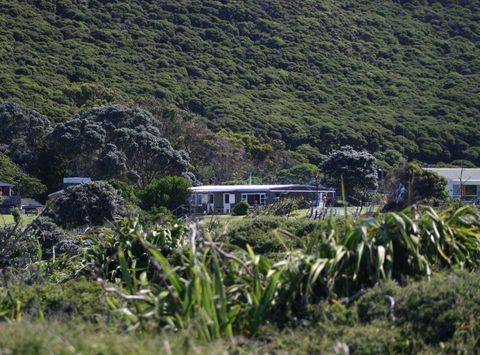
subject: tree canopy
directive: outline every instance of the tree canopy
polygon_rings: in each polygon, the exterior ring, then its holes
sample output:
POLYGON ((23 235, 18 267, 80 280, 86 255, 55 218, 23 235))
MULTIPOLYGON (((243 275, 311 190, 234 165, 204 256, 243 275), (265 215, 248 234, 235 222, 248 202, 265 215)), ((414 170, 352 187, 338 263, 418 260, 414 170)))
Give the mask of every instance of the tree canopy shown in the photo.
POLYGON ((366 151, 358 151, 349 146, 344 146, 337 150, 332 151, 322 165, 322 169, 331 185, 337 187, 340 192, 342 180, 345 190, 347 199, 355 202, 368 200, 368 192, 378 188, 378 171, 375 157, 366 151))
POLYGON ((479 1, 369 1, 301 0, 294 2, 277 0, 255 1, 172 1, 125 0, 39 1, 3 1, 0 7, 0 81, 2 85, 1 99, 20 103, 57 121, 62 121, 87 108, 114 102, 127 104, 144 102, 145 98, 152 98, 197 114, 215 132, 225 129, 238 133, 250 133, 277 153, 284 151, 297 153, 310 163, 317 164, 320 157, 345 144, 374 153, 389 150, 401 152, 407 158, 429 163, 450 162, 463 159, 480 165, 480 98, 478 91, 480 64, 479 1))
POLYGON ((51 131, 51 124, 48 118, 37 112, 12 103, 0 104, 0 152, 7 155, 17 164, 26 170, 35 163, 38 153, 39 146, 42 144, 46 136, 51 131))
POLYGON ((187 171, 189 162, 188 154, 184 151, 174 149, 168 140, 162 137, 151 113, 139 108, 128 108, 116 105, 94 108, 76 116, 72 120, 56 125, 50 137, 51 144, 58 151, 65 155, 70 161, 72 171, 92 176, 98 179, 120 178, 128 180, 140 186, 145 186, 156 178, 167 175, 181 174, 187 171))
POLYGON ((319 167, 313 164, 306 163, 302 163, 290 168, 280 170, 277 176, 277 180, 282 183, 307 184, 314 184, 320 181, 320 171, 319 167))

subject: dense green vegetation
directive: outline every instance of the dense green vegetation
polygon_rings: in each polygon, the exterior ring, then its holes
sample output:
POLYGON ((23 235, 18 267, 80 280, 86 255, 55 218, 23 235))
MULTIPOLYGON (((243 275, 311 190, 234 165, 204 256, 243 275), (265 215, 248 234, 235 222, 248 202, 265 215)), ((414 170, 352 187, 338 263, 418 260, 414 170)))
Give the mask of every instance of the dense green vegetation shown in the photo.
POLYGON ((14 184, 16 193, 45 200, 47 193, 59 190, 64 176, 90 176, 96 181, 67 188, 47 203, 43 215, 31 220, 14 208, 8 218, 0 218, 0 353, 226 353, 472 353, 480 349, 480 212, 476 207, 447 201, 446 180, 420 167, 422 162, 466 167, 480 165, 480 75, 480 2, 454 0, 334 1, 283 1, 15 0, 0 0, 0 180, 14 184), (200 222, 177 218, 190 198, 189 186, 199 183, 241 183, 253 173, 255 182, 325 184, 337 188, 339 201, 327 201, 344 211, 334 216, 325 210, 315 220, 297 212, 306 206, 303 198, 283 198, 271 205, 251 210, 245 201, 234 206, 234 216, 205 218, 200 222), (372 201, 383 210, 356 207, 372 201))
POLYGON ((480 277, 479 273, 480 217, 478 210, 467 207, 436 212, 428 208, 413 208, 372 219, 315 221, 288 219, 280 217, 244 217, 225 232, 222 225, 192 225, 189 233, 180 223, 147 226, 127 217, 110 228, 91 229, 84 232, 70 231, 63 241, 76 241, 76 248, 61 248, 62 240, 51 243, 53 234, 36 234, 34 224, 51 225, 51 221, 43 220, 28 226, 17 224, 0 232, 0 262, 21 244, 24 254, 15 254, 15 263, 3 263, 0 290, 0 320, 0 348, 15 353, 54 353, 103 352, 123 354, 163 349, 168 353, 207 353, 324 352, 364 354, 377 353, 470 353, 478 349, 480 329, 480 277))
POLYGON ((225 128, 238 132, 249 131, 277 150, 287 150, 291 156, 313 163, 334 147, 346 144, 363 148, 384 158, 398 151, 409 158, 432 163, 440 161, 449 162, 461 159, 480 164, 480 133, 478 122, 480 107, 478 87, 480 64, 478 16, 480 9, 479 1, 401 1, 377 2, 304 0, 294 3, 276 0, 231 2, 225 1, 83 1, 2 1, 0 5, 0 67, 1 99, 20 103, 57 121, 65 120, 84 108, 114 102, 145 105, 152 108, 167 105, 190 111, 197 115, 216 131, 225 128))

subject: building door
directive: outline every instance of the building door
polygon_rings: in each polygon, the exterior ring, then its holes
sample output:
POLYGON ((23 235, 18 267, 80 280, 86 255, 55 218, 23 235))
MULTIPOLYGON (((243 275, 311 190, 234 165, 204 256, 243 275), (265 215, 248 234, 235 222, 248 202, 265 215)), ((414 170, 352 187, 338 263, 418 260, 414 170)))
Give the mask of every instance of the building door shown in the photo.
POLYGON ((214 207, 214 194, 209 194, 208 198, 207 211, 208 214, 213 214, 215 210, 214 207))
POLYGON ((223 195, 224 203, 224 213, 226 214, 230 214, 232 209, 235 204, 235 194, 224 193, 223 195))

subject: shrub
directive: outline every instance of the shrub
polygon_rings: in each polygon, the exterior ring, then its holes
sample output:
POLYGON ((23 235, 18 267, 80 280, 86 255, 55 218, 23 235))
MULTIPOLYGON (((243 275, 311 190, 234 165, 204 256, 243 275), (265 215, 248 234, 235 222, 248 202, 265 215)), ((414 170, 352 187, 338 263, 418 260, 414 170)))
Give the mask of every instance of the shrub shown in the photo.
POLYGON ((476 329, 473 333, 478 335, 480 331, 480 275, 476 273, 471 273, 463 271, 435 277, 429 282, 420 282, 405 288, 401 294, 396 311, 396 315, 401 323, 408 323, 414 333, 418 335, 428 343, 435 343, 448 341, 456 335, 461 336, 465 328, 471 327, 472 323, 476 329))
POLYGON ((242 201, 235 205, 235 206, 233 210, 233 214, 237 216, 242 216, 247 214, 248 213, 249 205, 247 201, 242 201))
POLYGON ((13 226, 5 226, 0 228, 0 269, 8 267, 19 267, 24 266, 33 261, 37 260, 38 256, 38 246, 36 238, 28 233, 17 224, 13 226))
POLYGON ((301 245, 301 239, 296 235, 297 229, 302 223, 288 222, 284 219, 279 217, 261 216, 252 219, 244 219, 241 224, 229 230, 226 236, 222 236, 231 244, 245 249, 249 244, 255 252, 263 255, 267 255, 273 253, 284 252, 290 249, 301 245))
MULTIPOLYGON (((15 185, 14 188, 15 193, 22 196, 36 196, 44 192, 45 192, 46 188, 38 179, 25 173, 21 168, 21 167, 12 162, 6 155, 0 153, 0 177, 0 181, 8 182, 15 185)), ((1 145, 0 147, 0 151, 1 153, 1 145)))
POLYGON ((111 179, 107 181, 110 185, 119 191, 120 191, 120 194, 124 200, 131 204, 136 205, 140 202, 136 194, 136 188, 132 185, 122 181, 115 179, 111 179))
POLYGON ((415 164, 411 163, 398 169, 389 179, 387 183, 388 198, 388 202, 384 209, 389 210, 401 210, 412 204, 428 204, 432 206, 438 206, 440 202, 446 201, 448 197, 448 193, 446 190, 446 179, 431 171, 422 168, 415 164))
POLYGON ((370 322, 375 320, 386 321, 389 319, 389 304, 385 301, 385 296, 391 296, 395 298, 399 293, 401 289, 394 281, 386 281, 377 285, 366 293, 356 304, 356 308, 360 322, 370 322))
POLYGON ((405 339, 402 335, 400 329, 393 327, 386 322, 377 322, 360 327, 356 326, 345 329, 345 334, 339 338, 345 343, 351 353, 356 354, 382 354, 405 353, 411 353, 411 342, 405 339))
POLYGON ((172 211, 181 206, 188 203, 188 200, 190 196, 190 191, 189 189, 191 185, 186 179, 176 176, 169 176, 164 178, 156 179, 149 184, 140 192, 139 197, 141 201, 140 205, 143 209, 148 210, 160 207, 165 207, 172 211))
POLYGON ((52 205, 48 207, 45 215, 52 218, 57 224, 64 228, 73 228, 87 225, 92 226, 102 225, 108 221, 112 221, 117 216, 126 214, 126 202, 112 186, 105 182, 93 182, 67 188, 64 192, 52 205))
POLYGON ((23 316, 35 317, 44 316, 48 318, 60 319, 68 317, 78 316, 87 319, 94 320, 97 316, 106 314, 107 310, 106 304, 102 302, 102 289, 98 283, 84 280, 76 280, 74 281, 68 281, 64 284, 42 283, 33 285, 17 284, 9 285, 8 290, 1 290, 0 295, 0 309, 10 309, 14 313, 18 303, 21 304, 21 311, 23 316))
POLYGON ((395 301, 394 313, 395 323, 405 333, 405 337, 414 337, 421 344, 435 345, 441 342, 451 342, 450 348, 458 346, 473 346, 467 352, 473 349, 480 330, 480 276, 477 272, 456 271, 445 274, 438 274, 430 280, 414 282, 403 288, 392 282, 384 282, 370 290, 356 303, 357 316, 361 322, 384 322, 389 319, 389 307, 385 301, 385 296, 392 296, 395 301))
POLYGON ((56 245, 63 240, 68 238, 64 230, 59 227, 51 218, 41 216, 34 220, 29 227, 29 230, 38 241, 41 247, 42 251, 42 258, 49 260, 53 255, 53 250, 56 245))

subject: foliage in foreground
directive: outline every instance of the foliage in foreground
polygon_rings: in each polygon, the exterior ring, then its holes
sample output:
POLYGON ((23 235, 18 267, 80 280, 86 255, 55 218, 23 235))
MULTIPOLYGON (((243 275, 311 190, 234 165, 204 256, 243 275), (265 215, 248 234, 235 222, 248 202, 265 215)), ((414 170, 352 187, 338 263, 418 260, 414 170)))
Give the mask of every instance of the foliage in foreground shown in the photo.
MULTIPOLYGON (((191 323, 196 324, 203 340, 210 340, 235 334, 252 335, 257 333, 260 326, 266 322, 285 325, 293 319, 307 317, 309 305, 325 299, 335 299, 353 294, 365 287, 371 287, 383 280, 397 280, 402 283, 407 277, 431 277, 432 270, 448 268, 475 270, 479 265, 480 237, 480 221, 478 211, 467 206, 456 210, 446 210, 438 213, 429 208, 407 210, 400 213, 390 213, 377 220, 367 219, 355 225, 329 223, 320 225, 307 239, 302 248, 290 251, 280 260, 272 261, 265 256, 256 254, 248 244, 245 250, 226 248, 216 243, 210 234, 193 230, 188 239, 180 238, 177 243, 184 246, 177 256, 166 257, 162 249, 165 239, 165 232, 147 231, 134 222, 125 221, 124 225, 113 234, 113 242, 119 250, 113 257, 118 259, 118 268, 104 273, 112 282, 121 275, 123 285, 128 292, 124 293, 115 287, 107 290, 118 297, 113 303, 126 317, 132 328, 137 326, 187 329, 191 323), (137 245, 135 254, 131 248, 132 242, 137 245)), ((101 250, 90 257, 95 258, 102 254, 101 250)))
MULTIPOLYGON (((198 329, 192 326, 180 332, 158 331, 137 331, 125 332, 120 318, 105 317, 110 313, 103 299, 99 285, 93 282, 77 281, 66 283, 63 287, 44 284, 9 288, 10 294, 22 301, 21 313, 17 313, 11 322, 0 322, 0 347, 7 352, 49 354, 53 353, 106 352, 114 354, 157 352, 162 349, 167 353, 183 354, 196 353, 209 354, 236 353, 346 353, 361 354, 384 353, 473 353, 480 344, 480 275, 476 272, 446 272, 433 276, 431 281, 409 282, 404 288, 393 282, 383 282, 365 293, 364 297, 349 305, 338 302, 322 302, 311 307, 310 318, 281 329, 270 326, 262 326, 257 336, 252 338, 238 337, 226 338, 206 343, 198 339, 198 329), (390 317, 389 305, 385 301, 386 295, 395 299, 394 318, 390 317), (43 314, 45 321, 38 317, 43 314)), ((8 305, 10 300, 1 292, 0 305, 8 305)), ((17 309, 16 302, 10 308, 17 309)))
MULTIPOLYGON (((354 353, 431 351, 444 349, 468 351, 478 346, 480 290, 479 274, 480 214, 470 206, 437 212, 429 208, 414 208, 397 213, 389 213, 377 219, 351 220, 332 220, 321 223, 301 223, 293 228, 287 223, 280 224, 280 218, 263 217, 258 219, 266 234, 272 228, 285 235, 291 230, 304 238, 289 236, 294 242, 275 254, 259 254, 257 245, 240 247, 208 230, 191 225, 188 234, 182 225, 147 227, 126 218, 111 229, 94 230, 80 238, 84 253, 41 260, 38 256, 4 269, 0 296, 0 317, 8 322, 59 320, 58 331, 75 318, 99 328, 105 335, 117 327, 140 334, 163 334, 177 346, 175 341, 190 333, 202 350, 219 343, 221 349, 236 350, 235 343, 244 337, 247 348, 286 351, 302 340, 305 351, 332 351, 345 348, 354 353), (79 279, 82 275, 90 280, 79 279)), ((0 335, 1 346, 17 349, 21 344, 0 335)), ((41 234, 21 234, 31 237, 41 250, 41 234)), ((25 340, 24 345, 45 344, 33 336, 25 340)), ((7 250, 11 246, 4 237, 0 250, 7 250)), ((47 241, 55 241, 47 235, 49 230, 43 231, 47 241)), ((77 347, 88 346, 76 339, 77 347)), ((6 332, 16 328, 3 326, 6 332)), ((38 225, 51 225, 48 220, 38 225)), ((140 339, 138 346, 145 346, 140 339)))

